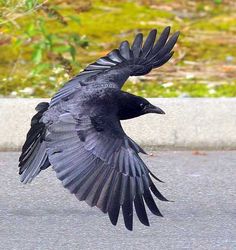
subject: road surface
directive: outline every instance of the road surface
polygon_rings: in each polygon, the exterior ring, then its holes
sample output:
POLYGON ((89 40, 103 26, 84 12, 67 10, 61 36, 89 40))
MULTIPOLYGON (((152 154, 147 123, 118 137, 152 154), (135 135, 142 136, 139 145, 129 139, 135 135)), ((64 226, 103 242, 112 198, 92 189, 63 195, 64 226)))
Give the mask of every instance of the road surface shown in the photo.
POLYGON ((135 216, 133 232, 126 230, 121 216, 116 227, 112 226, 107 216, 95 208, 90 208, 85 202, 80 202, 63 187, 51 169, 44 171, 29 185, 24 185, 19 182, 17 162, 20 153, 0 153, 0 181, 1 185, 0 192, 0 249, 7 250, 18 249, 22 250, 51 249, 87 249, 162 249, 215 249, 236 249, 236 151, 222 152, 207 152, 203 154, 196 152, 183 152, 166 151, 162 152, 154 152, 153 156, 144 157, 150 168, 159 178, 165 181, 165 183, 156 183, 160 191, 168 198, 176 202, 157 202, 160 209, 164 215, 164 218, 157 217, 149 213, 151 227, 146 227, 139 223, 135 216))

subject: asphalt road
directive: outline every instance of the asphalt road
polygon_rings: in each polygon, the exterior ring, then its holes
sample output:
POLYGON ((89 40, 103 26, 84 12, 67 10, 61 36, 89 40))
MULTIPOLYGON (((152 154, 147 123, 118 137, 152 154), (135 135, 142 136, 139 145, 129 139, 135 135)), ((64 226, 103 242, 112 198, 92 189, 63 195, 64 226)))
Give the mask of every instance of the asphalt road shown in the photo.
POLYGON ((117 227, 112 226, 109 221, 108 216, 102 213, 98 209, 88 207, 85 202, 80 202, 63 187, 51 169, 44 171, 31 185, 24 185, 19 182, 17 164, 18 153, 0 153, 0 250, 51 249, 140 249, 210 249, 236 249, 236 151, 229 152, 206 152, 206 155, 197 155, 190 152, 160 152, 145 158, 152 171, 166 183, 157 183, 157 186, 165 196, 175 202, 157 202, 165 218, 156 217, 150 214, 151 227, 146 227, 139 223, 135 217, 133 232, 126 230, 121 216, 117 227))

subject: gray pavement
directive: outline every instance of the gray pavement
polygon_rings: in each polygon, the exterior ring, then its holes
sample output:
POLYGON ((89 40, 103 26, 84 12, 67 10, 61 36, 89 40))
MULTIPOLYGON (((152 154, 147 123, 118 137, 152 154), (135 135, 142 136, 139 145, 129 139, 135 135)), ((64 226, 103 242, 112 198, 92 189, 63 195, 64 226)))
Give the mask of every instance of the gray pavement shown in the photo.
POLYGON ((156 201, 164 215, 163 219, 150 214, 151 227, 146 227, 139 223, 136 217, 134 223, 134 231, 130 232, 125 229, 121 215, 117 228, 111 225, 107 216, 95 208, 91 208, 83 202, 79 202, 75 197, 62 187, 60 181, 56 179, 55 173, 50 169, 41 173, 31 185, 24 185, 19 182, 17 164, 18 153, 0 153, 0 181, 1 185, 0 192, 0 249, 6 250, 44 249, 142 249, 236 249, 236 151, 220 152, 206 152, 206 155, 198 155, 191 152, 174 152, 165 151, 156 153, 152 156, 145 157, 145 160, 156 175, 165 181, 165 183, 156 183, 158 187, 166 197, 176 201, 167 203, 156 201))

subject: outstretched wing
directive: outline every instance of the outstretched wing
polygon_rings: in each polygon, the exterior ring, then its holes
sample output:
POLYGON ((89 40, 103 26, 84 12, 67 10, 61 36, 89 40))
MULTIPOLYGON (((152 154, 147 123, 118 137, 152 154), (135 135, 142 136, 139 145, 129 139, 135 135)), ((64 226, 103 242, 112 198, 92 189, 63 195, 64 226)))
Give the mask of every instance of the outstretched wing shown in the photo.
POLYGON ((57 176, 62 182, 64 187, 68 189, 80 200, 84 200, 91 206, 96 206, 101 209, 104 213, 108 213, 112 224, 116 225, 121 207, 122 209, 125 224, 128 229, 132 231, 133 223, 133 204, 139 219, 144 225, 149 225, 149 221, 146 212, 145 203, 154 215, 162 216, 154 201, 151 192, 161 200, 167 201, 156 188, 151 179, 149 170, 138 154, 142 149, 133 141, 127 137, 122 129, 119 121, 113 117, 74 117, 69 113, 65 113, 60 116, 58 121, 49 126, 46 138, 47 151, 50 162, 56 172, 57 176))
POLYGON ((166 27, 156 41, 157 30, 151 30, 144 44, 143 43, 143 34, 141 33, 137 34, 131 47, 127 41, 123 41, 118 49, 114 49, 104 57, 98 59, 96 62, 89 65, 77 76, 68 82, 53 98, 50 105, 53 105, 63 98, 67 98, 69 96, 78 88, 82 86, 96 83, 98 86, 102 84, 106 87, 106 84, 113 84, 116 88, 121 88, 129 76, 135 76, 144 75, 150 72, 154 68, 160 67, 170 59, 174 53, 172 50, 179 36, 179 32, 174 33, 168 40, 170 32, 170 27, 166 27))

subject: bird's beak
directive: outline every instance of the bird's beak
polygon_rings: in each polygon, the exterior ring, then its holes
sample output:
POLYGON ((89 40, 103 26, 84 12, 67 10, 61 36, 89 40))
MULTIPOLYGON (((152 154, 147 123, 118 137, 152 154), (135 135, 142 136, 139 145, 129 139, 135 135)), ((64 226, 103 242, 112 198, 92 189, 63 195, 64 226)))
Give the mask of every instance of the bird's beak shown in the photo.
POLYGON ((145 108, 145 113, 154 113, 161 114, 165 114, 165 113, 162 109, 151 104, 149 106, 148 104, 145 108))

